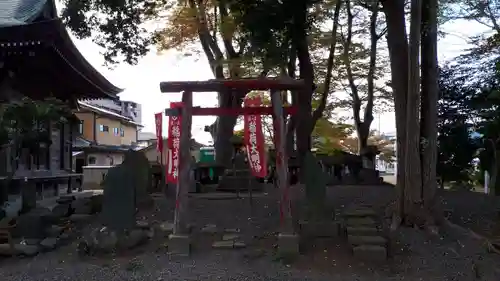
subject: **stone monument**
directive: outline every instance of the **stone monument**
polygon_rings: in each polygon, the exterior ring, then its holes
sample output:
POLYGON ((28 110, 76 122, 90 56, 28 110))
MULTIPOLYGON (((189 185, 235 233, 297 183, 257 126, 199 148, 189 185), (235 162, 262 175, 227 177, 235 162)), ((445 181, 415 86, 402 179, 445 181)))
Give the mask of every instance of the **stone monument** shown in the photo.
POLYGON ((306 153, 304 161, 304 175, 306 199, 305 219, 300 222, 301 233, 308 237, 329 237, 338 235, 339 231, 338 224, 333 221, 334 217, 334 212, 326 205, 326 189, 328 180, 328 176, 323 171, 321 165, 315 156, 311 153, 306 153))
POLYGON ((152 199, 148 192, 152 185, 153 175, 152 168, 147 158, 144 153, 139 151, 129 150, 125 155, 123 163, 119 166, 122 166, 129 171, 133 175, 133 179, 135 191, 136 206, 147 206, 152 204, 152 199))
POLYGON ((217 188, 217 190, 222 191, 238 192, 239 191, 247 191, 250 187, 253 190, 262 190, 263 186, 252 174, 247 160, 246 153, 240 150, 235 153, 235 154, 232 160, 233 164, 232 169, 228 169, 221 179, 217 188))
POLYGON ((128 165, 124 165, 125 162, 110 169, 103 183, 104 188, 103 195, 102 213, 101 213, 103 222, 105 226, 118 233, 122 233, 134 228, 136 224, 136 177, 134 177, 134 173, 128 165))

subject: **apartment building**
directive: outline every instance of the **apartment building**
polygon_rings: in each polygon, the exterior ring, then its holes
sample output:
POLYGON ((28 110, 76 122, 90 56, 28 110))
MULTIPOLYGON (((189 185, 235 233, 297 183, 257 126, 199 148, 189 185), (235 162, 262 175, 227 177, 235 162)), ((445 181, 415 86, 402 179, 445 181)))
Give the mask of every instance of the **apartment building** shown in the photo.
POLYGON ((84 166, 91 165, 104 166, 120 164, 123 160, 124 153, 128 150, 137 148, 138 136, 138 131, 142 126, 132 120, 128 117, 106 109, 92 105, 83 101, 78 101, 78 108, 75 112, 76 117, 78 117, 80 121, 78 129, 79 134, 73 146, 75 151, 74 156, 75 166, 77 170, 84 166))

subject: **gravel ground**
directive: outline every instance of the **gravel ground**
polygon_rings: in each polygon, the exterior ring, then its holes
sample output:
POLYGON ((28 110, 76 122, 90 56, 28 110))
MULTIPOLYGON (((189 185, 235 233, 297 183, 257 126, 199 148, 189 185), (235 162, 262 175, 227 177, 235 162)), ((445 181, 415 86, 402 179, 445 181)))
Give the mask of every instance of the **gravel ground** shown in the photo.
MULTIPOLYGON (((343 240, 328 239, 303 242, 308 250, 294 263, 288 266, 274 259, 275 234, 279 225, 278 205, 276 201, 276 190, 271 188, 266 195, 255 196, 251 207, 249 198, 226 200, 211 200, 196 198, 190 200, 191 220, 198 230, 207 224, 215 224, 221 228, 239 228, 248 248, 243 250, 214 250, 209 247, 215 238, 195 231, 194 236, 196 248, 191 258, 168 257, 165 247, 166 238, 157 238, 136 252, 114 257, 95 257, 83 259, 77 257, 74 244, 63 247, 54 252, 41 254, 33 258, 0 260, 0 281, 42 280, 202 280, 328 280, 332 281, 355 280, 363 281, 392 280, 456 280, 460 281, 479 280, 491 281, 500 279, 500 273, 497 269, 500 257, 486 253, 481 244, 467 235, 456 231, 444 232, 442 237, 431 239, 420 231, 412 229, 402 229, 394 238, 390 261, 382 265, 361 263, 353 260, 343 240)), ((468 193, 454 193, 450 191, 441 194, 450 217, 455 223, 482 229, 493 229, 485 222, 491 222, 498 212, 494 203, 482 196, 472 196, 468 193)), ((362 203, 371 204, 382 213, 386 205, 392 200, 394 191, 390 186, 330 187, 328 193, 328 202, 338 210, 351 204, 362 203)), ((156 199, 157 207, 153 214, 148 214, 148 220, 153 221, 173 220, 173 200, 156 199)))

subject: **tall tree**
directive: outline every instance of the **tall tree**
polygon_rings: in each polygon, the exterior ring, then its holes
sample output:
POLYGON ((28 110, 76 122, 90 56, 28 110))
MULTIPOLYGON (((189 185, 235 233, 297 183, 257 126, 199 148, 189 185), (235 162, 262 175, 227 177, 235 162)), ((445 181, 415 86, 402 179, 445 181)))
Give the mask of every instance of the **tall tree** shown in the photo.
POLYGON ((395 214, 393 218, 392 228, 397 227, 402 221, 406 224, 432 227, 435 223, 435 218, 440 215, 435 211, 436 165, 436 132, 435 127, 437 115, 437 75, 433 78, 426 74, 420 79, 419 57, 421 36, 425 37, 422 47, 422 69, 433 74, 437 74, 437 1, 427 1, 428 5, 422 8, 422 0, 411 0, 410 37, 409 43, 407 40, 405 10, 405 4, 403 0, 393 1, 383 0, 382 5, 386 17, 388 33, 387 39, 391 64, 392 84, 395 105, 397 134, 397 155, 402 157, 398 157, 398 173, 397 178, 398 198, 395 214), (422 125, 424 137, 421 142, 420 128, 422 125), (424 124, 420 123, 419 116, 423 116, 424 124), (422 101, 420 94, 420 86, 422 82, 422 101), (421 157, 427 165, 422 167, 421 157), (420 112, 419 107, 428 109, 420 112), (421 27, 423 19, 425 28, 421 27), (424 155, 420 157, 423 150, 424 155))
MULTIPOLYGON (((377 66, 378 43, 384 34, 386 30, 378 31, 379 21, 379 1, 370 1, 366 3, 347 0, 345 9, 346 15, 346 31, 341 33, 343 53, 342 54, 342 62, 348 84, 349 94, 351 98, 349 102, 353 114, 354 124, 356 129, 358 144, 358 153, 364 151, 368 144, 369 130, 374 118, 373 114, 375 101, 377 92, 382 89, 376 87, 375 83, 381 71, 377 66), (356 33, 353 30, 355 15, 363 14, 364 11, 359 9, 361 6, 369 12, 368 27, 369 31, 367 35, 370 39, 369 47, 365 48, 363 44, 353 42, 353 35, 356 33), (353 67, 353 61, 363 61, 361 64, 353 67), (359 80, 365 80, 363 84, 359 84, 359 80), (355 4, 359 4, 356 11, 355 8, 355 4), (364 104, 364 111, 362 114, 362 107, 364 104)), ((360 24, 362 29, 366 28, 366 24, 360 24)), ((364 31, 360 30, 356 32, 358 34, 364 31)))

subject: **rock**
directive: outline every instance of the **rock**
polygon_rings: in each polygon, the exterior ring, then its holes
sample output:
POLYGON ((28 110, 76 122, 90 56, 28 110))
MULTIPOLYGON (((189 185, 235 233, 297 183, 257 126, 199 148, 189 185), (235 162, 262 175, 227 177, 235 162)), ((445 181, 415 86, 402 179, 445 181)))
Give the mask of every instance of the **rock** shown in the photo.
POLYGON ((60 219, 69 216, 71 213, 71 205, 68 203, 64 203, 66 204, 59 204, 55 206, 54 207, 52 210, 52 215, 55 217, 53 218, 60 219))
POLYGON ((43 238, 46 227, 51 224, 50 218, 51 214, 50 210, 40 210, 35 209, 34 212, 29 212, 18 217, 16 221, 16 226, 14 230, 14 236, 18 237, 31 238, 43 238))
POLYGON ((60 226, 56 225, 52 225, 48 227, 45 232, 48 237, 58 237, 63 232, 64 228, 60 226))
POLYGON ((378 236, 359 236, 349 235, 348 238, 348 242, 352 245, 356 246, 361 245, 372 245, 385 246, 387 245, 387 241, 384 237, 378 236))
POLYGON ((365 261, 385 261, 387 258, 387 250, 385 247, 374 245, 361 245, 353 248, 353 254, 355 258, 365 261))
POLYGON ((147 230, 146 233, 148 238, 150 239, 154 238, 155 232, 154 228, 151 228, 147 230))
POLYGON ((29 239, 24 239, 24 244, 29 245, 39 245, 39 244, 41 241, 41 239, 31 238, 27 238, 29 239))
POLYGON ((16 254, 18 254, 31 257, 32 256, 34 256, 38 254, 40 250, 39 246, 35 245, 31 245, 15 244, 14 246, 16 254))
POLYGON ((372 218, 367 217, 363 218, 348 218, 346 222, 347 226, 374 226, 376 225, 376 221, 372 218))
POLYGON ((215 224, 208 224, 204 226, 201 230, 202 233, 207 233, 214 234, 218 232, 217 227, 215 224))
POLYGON ((127 235, 123 237, 120 242, 120 247, 127 248, 125 249, 130 249, 135 247, 147 241, 148 239, 147 231, 140 229, 134 229, 127 235))
POLYGON ((346 232, 348 235, 361 236, 379 235, 379 229, 375 227, 363 226, 357 226, 353 227, 348 227, 346 228, 346 232))
POLYGON ((227 233, 240 233, 240 229, 236 228, 231 228, 229 229, 225 229, 224 232, 227 233))
POLYGON ((92 213, 98 213, 102 211, 103 194, 94 194, 90 199, 92 213))
POLYGON ((74 223, 85 222, 91 219, 92 216, 88 214, 74 214, 69 217, 69 220, 74 223))
POLYGON ((111 252, 117 249, 118 242, 118 238, 115 232, 111 231, 104 227, 105 228, 97 229, 93 230, 90 235, 90 239, 87 239, 88 245, 91 248, 105 252, 111 252))
POLYGON ((15 244, 14 244, 12 249, 10 244, 0 244, 0 256, 8 256, 19 255, 30 256, 34 256, 39 253, 39 247, 35 245, 15 244))
POLYGON ((138 228, 143 229, 149 229, 150 227, 150 225, 148 221, 141 220, 136 222, 138 228))
POLYGON ((231 240, 233 241, 239 238, 239 235, 233 234, 227 234, 223 235, 222 239, 223 241, 227 241, 231 240))
POLYGON ((56 201, 58 204, 68 204, 75 200, 76 198, 75 196, 69 195, 70 196, 66 195, 68 196, 63 196, 59 197, 56 201))
POLYGON ((234 247, 234 241, 217 241, 212 244, 212 248, 219 249, 233 249, 234 247))
POLYGON ((11 248, 11 245, 6 243, 2 243, 1 245, 0 243, 0 256, 10 256, 18 254, 15 248, 11 248))
POLYGON ((92 214, 92 206, 90 198, 80 198, 78 199, 77 199, 71 203, 71 207, 74 211, 74 214, 92 214))
POLYGON ((246 246, 247 245, 243 242, 239 241, 235 241, 233 245, 233 248, 238 249, 245 248, 246 246))
POLYGON ((173 223, 169 222, 163 222, 158 226, 159 230, 165 234, 165 236, 167 236, 172 233, 173 233, 174 225, 173 223))
POLYGON ((58 238, 52 237, 48 238, 46 238, 41 241, 40 244, 41 247, 46 250, 50 250, 55 249, 58 243, 58 238))

